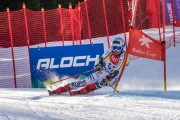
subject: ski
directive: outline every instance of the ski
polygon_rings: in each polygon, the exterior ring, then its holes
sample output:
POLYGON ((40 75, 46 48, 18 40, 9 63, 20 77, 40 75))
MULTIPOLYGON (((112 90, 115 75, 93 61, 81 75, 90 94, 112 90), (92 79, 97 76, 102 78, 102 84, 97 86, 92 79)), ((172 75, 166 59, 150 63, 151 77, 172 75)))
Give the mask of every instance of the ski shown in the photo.
POLYGON ((83 94, 79 92, 81 91, 71 91, 73 90, 69 91, 69 95, 72 96, 78 95, 79 94, 83 94))

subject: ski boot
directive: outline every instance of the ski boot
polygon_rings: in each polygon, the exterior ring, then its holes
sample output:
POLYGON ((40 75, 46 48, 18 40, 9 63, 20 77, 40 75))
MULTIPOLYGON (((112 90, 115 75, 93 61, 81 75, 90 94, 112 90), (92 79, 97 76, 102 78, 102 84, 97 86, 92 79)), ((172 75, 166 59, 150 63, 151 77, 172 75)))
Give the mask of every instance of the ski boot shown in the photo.
POLYGON ((49 95, 52 96, 50 95, 56 94, 56 91, 54 90, 52 91, 48 90, 49 95))
POLYGON ((70 84, 65 85, 67 86, 57 88, 57 89, 52 91, 48 90, 49 95, 58 94, 64 93, 70 91, 71 90, 70 85, 70 84))
POLYGON ((94 91, 94 90, 98 89, 95 84, 90 84, 92 85, 88 85, 80 90, 76 91, 72 91, 70 90, 69 92, 70 96, 74 96, 80 94, 86 94, 90 92, 90 91, 94 91))

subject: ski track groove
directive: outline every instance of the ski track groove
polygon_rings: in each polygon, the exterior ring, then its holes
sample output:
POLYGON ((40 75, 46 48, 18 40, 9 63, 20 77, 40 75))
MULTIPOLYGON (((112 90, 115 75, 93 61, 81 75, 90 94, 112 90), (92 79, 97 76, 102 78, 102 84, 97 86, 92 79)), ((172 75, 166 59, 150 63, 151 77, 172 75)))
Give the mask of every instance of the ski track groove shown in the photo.
POLYGON ((30 100, 25 100, 27 101, 27 105, 29 109, 30 109, 33 114, 34 112, 33 116, 33 118, 35 114, 37 119, 38 120, 48 120, 50 118, 47 118, 48 116, 41 114, 37 113, 37 111, 33 109, 32 108, 30 104, 33 102, 30 100))
POLYGON ((2 116, 5 116, 8 120, 12 120, 7 116, 9 115, 4 114, 6 113, 4 111, 2 116))

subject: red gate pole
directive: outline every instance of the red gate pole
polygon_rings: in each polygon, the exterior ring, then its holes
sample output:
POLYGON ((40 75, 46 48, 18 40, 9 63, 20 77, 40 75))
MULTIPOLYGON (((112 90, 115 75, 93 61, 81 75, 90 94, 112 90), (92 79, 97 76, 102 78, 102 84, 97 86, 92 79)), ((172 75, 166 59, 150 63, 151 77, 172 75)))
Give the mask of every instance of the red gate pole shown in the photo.
POLYGON ((106 28, 106 32, 108 44, 108 48, 110 48, 110 44, 109 35, 108 25, 107 21, 106 10, 105 2, 106 1, 102 0, 103 5, 104 19, 106 28))
POLYGON ((43 27, 44 37, 45 47, 47 47, 47 43, 46 45, 47 42, 46 33, 46 27, 44 13, 44 8, 41 8, 42 13, 42 17, 43 27))
MULTIPOLYGON (((165 2, 166 1, 162 0, 162 15, 163 29, 163 40, 165 43, 165 2)), ((166 52, 163 54, 165 54, 164 57, 165 55, 164 66, 164 90, 165 92, 167 88, 166 85, 166 52)), ((165 49, 164 51, 166 51, 165 49)))
POLYGON ((11 47, 12 59, 13 65, 14 79, 14 83, 16 89, 17 87, 16 74, 16 68, 14 54, 14 50, 13 41, 12 32, 11 19, 10 15, 9 8, 7 8, 8 21, 9 29, 10 39, 11 47))
POLYGON ((71 25, 72 38, 73 44, 74 46, 74 28, 73 30, 74 27, 72 15, 72 5, 73 4, 69 3, 69 12, 71 25))
POLYGON ((80 45, 82 44, 81 31, 81 11, 80 2, 78 2, 78 28, 79 26, 78 30, 79 28, 79 33, 80 45))
POLYGON ((87 5, 87 0, 84 0, 85 3, 86 15, 88 26, 88 33, 90 41, 90 44, 92 44, 91 34, 91 30, 90 26, 89 17, 87 5))
POLYGON ((122 13, 122 17, 123 25, 124 35, 126 46, 126 51, 124 60, 122 66, 121 72, 115 85, 113 92, 118 91, 116 90, 117 88, 119 83, 125 69, 126 64, 128 57, 128 51, 127 53, 128 49, 126 35, 125 21, 124 17, 124 13, 123 4, 122 0, 120 0, 120 5, 122 13))
POLYGON ((61 28, 62 38, 62 43, 64 47, 64 33, 63 28, 64 30, 63 25, 63 21, 62 12, 61 3, 60 5, 59 3, 58 8, 60 19, 61 28))

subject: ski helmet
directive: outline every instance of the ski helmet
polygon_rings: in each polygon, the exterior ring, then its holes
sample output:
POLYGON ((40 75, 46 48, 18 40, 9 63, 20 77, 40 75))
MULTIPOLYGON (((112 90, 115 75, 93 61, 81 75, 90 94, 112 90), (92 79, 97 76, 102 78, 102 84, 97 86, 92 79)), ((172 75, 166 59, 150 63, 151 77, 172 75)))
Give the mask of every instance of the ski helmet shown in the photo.
POLYGON ((125 41, 120 37, 115 38, 112 42, 112 49, 115 50, 119 51, 123 50, 123 49, 125 46, 125 41))

